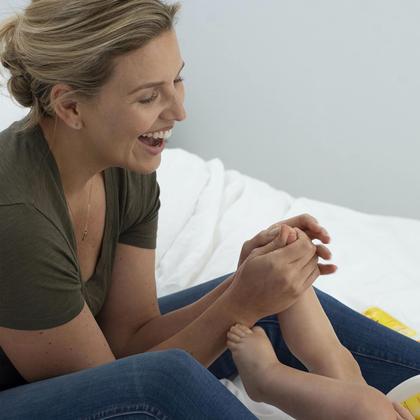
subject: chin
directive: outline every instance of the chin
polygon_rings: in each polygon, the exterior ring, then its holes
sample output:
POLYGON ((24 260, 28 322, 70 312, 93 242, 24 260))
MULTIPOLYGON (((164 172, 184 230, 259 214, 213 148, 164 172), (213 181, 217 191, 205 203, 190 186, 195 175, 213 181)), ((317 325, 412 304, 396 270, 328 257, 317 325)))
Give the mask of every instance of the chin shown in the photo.
POLYGON ((155 172, 158 168, 160 166, 161 160, 160 156, 157 156, 147 162, 144 161, 140 163, 134 164, 127 166, 127 169, 134 172, 145 175, 151 174, 155 172))

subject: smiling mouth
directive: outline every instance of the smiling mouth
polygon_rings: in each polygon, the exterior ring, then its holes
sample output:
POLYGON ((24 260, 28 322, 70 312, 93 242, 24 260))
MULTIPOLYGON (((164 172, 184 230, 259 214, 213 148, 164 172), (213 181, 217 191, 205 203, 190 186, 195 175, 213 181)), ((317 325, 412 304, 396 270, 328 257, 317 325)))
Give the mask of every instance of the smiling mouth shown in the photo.
POLYGON ((161 146, 164 139, 160 139, 150 138, 139 136, 138 139, 143 143, 149 146, 154 147, 159 147, 161 146))

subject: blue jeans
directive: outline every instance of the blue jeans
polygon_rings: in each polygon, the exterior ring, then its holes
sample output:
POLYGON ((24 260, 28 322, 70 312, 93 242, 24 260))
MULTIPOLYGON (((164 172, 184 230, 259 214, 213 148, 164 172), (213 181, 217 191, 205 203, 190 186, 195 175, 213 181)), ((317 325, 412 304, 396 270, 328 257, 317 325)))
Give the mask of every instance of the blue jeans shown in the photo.
POLYGON ((90 420, 116 419, 131 420, 153 419, 166 420, 178 419, 182 420, 217 419, 231 420, 236 419, 255 419, 251 412, 205 368, 183 350, 171 350, 139 354, 120 359, 108 364, 49 379, 22 385, 0 392, 0 419, 21 420, 73 420, 77 419, 90 420))
MULTIPOLYGON (((224 352, 207 370, 181 349, 159 352, 145 353, 121 359, 109 364, 54 378, 20 386, 0 392, 0 419, 83 419, 87 420, 120 419, 181 419, 185 420, 214 419, 256 419, 216 378, 229 378, 237 373, 229 351, 224 352)), ((420 373, 420 345, 412 340, 381 326, 352 310, 326 294, 318 290, 317 295, 335 330, 342 343, 351 351, 357 360, 368 383, 385 392, 404 380, 420 373)), ((224 277, 160 298, 159 303, 162 313, 169 312, 192 303, 210 291, 228 276, 224 277)), ((259 321, 258 325, 264 328, 272 343, 280 360, 287 365, 300 369, 305 368, 288 350, 282 339, 276 316, 270 316, 259 321)))

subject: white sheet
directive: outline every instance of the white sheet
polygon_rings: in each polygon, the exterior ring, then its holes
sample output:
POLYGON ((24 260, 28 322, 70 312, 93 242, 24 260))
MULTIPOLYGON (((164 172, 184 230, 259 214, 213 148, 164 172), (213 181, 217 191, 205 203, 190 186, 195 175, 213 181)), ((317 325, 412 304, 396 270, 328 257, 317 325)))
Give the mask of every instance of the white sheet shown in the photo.
MULTIPOLYGON (((329 231, 333 239, 330 247, 339 270, 336 274, 318 279, 315 285, 359 312, 373 305, 380 307, 420 332, 419 302, 420 298, 420 277, 418 265, 420 260, 420 220, 414 220, 365 214, 338 206, 305 198, 295 198, 262 182, 231 170, 225 170, 221 161, 216 159, 206 162, 197 156, 179 149, 169 149, 164 152, 161 166, 158 171, 162 205, 160 216, 156 265, 159 296, 198 284, 235 270, 242 243, 274 222, 302 213, 309 213, 316 217, 329 231)), ((251 402, 244 392, 240 380, 234 382, 223 381, 260 419, 282 419, 287 417, 274 407, 251 402)))

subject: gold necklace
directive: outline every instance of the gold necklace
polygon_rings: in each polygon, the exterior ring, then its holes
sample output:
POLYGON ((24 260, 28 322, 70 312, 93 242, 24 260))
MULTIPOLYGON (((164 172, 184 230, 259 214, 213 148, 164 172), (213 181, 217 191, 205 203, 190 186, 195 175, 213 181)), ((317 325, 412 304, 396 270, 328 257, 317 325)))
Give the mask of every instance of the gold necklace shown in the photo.
MULTIPOLYGON (((89 193, 88 204, 86 214, 85 226, 83 232, 81 240, 84 241, 87 236, 88 232, 88 225, 90 212, 91 202, 91 197, 93 182, 93 176, 90 182, 90 188, 89 193)), ((67 202, 68 207, 73 218, 73 221, 75 221, 75 218, 70 206, 71 205, 67 202)))

